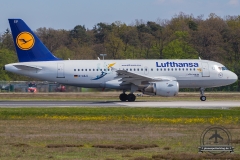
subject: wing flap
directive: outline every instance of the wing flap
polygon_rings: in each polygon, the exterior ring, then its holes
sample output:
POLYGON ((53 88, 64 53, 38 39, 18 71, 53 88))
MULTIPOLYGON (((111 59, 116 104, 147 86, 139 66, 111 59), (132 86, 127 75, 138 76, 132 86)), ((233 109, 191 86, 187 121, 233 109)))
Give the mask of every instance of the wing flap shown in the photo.
POLYGON ((137 73, 133 73, 125 70, 116 70, 117 74, 118 75, 114 78, 117 79, 119 79, 119 81, 123 82, 119 85, 133 84, 137 85, 137 86, 143 83, 148 83, 162 81, 175 81, 176 79, 175 77, 167 76, 151 77, 144 75, 142 75, 137 73))
POLYGON ((117 73, 117 77, 116 75, 115 79, 119 79, 119 81, 123 82, 119 85, 134 84, 138 86, 142 84, 142 83, 146 83, 146 82, 148 83, 162 81, 176 80, 176 78, 174 77, 165 76, 155 77, 150 77, 145 75, 137 74, 139 73, 134 73, 124 70, 118 70, 116 71, 117 73))
POLYGON ((138 79, 150 81, 152 80, 152 77, 145 76, 135 73, 129 72, 125 70, 118 70, 116 71, 118 75, 117 76, 116 78, 120 78, 125 79, 123 78, 130 80, 138 79))

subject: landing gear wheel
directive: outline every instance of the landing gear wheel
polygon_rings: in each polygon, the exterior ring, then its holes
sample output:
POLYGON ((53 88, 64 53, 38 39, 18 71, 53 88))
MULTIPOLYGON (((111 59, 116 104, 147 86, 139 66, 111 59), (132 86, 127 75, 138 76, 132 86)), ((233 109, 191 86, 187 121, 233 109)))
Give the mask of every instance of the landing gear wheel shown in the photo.
POLYGON ((201 96, 200 99, 202 101, 206 101, 206 96, 201 96))
POLYGON ((121 95, 120 93, 119 99, 122 101, 127 101, 128 99, 128 95, 124 93, 122 93, 121 95))
POLYGON ((131 102, 135 101, 136 97, 134 94, 128 94, 128 101, 131 102))
POLYGON ((206 101, 206 96, 204 96, 204 88, 202 86, 200 89, 200 95, 201 93, 200 100, 202 101, 206 101))

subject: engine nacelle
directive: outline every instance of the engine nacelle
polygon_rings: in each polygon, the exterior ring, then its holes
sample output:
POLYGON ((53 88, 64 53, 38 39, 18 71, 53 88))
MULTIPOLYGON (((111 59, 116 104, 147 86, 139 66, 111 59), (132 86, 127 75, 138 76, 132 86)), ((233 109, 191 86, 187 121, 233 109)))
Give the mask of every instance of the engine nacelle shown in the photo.
POLYGON ((179 90, 179 86, 178 82, 174 81, 161 81, 163 82, 159 82, 151 83, 150 85, 143 89, 143 94, 152 95, 156 95, 168 97, 175 96, 178 94, 179 90))

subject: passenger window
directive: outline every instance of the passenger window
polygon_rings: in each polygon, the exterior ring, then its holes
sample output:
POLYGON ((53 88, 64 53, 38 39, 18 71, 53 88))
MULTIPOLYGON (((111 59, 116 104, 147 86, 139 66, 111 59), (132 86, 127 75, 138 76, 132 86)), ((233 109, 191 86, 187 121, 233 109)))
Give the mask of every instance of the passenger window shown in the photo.
POLYGON ((110 69, 107 70, 110 71, 110 69))
POLYGON ((77 70, 80 71, 80 69, 77 70))
POLYGON ((188 71, 188 68, 186 68, 186 71, 188 71))
POLYGON ((193 70, 195 71, 195 67, 193 70))
POLYGON ((139 68, 136 70, 139 71, 139 68))
POLYGON ((173 67, 171 70, 173 71, 173 67))
POLYGON ((168 67, 168 72, 170 70, 168 67))
POLYGON ((103 70, 106 71, 106 69, 103 70))
POLYGON ((160 70, 162 71, 162 67, 160 70))
POLYGON ((87 69, 84 70, 87 71, 87 69))
POLYGON ((88 70, 91 71, 91 69, 88 70))
POLYGON ((95 71, 95 69, 92 70, 95 71))
POLYGON ((152 71, 153 71, 152 67, 151 70, 152 71))
POLYGON ((147 71, 147 68, 145 68, 145 71, 147 71))
POLYGON ((76 71, 76 69, 73 70, 76 71))
POLYGON ((179 71, 181 71, 181 68, 179 68, 179 71))
POLYGON ((102 71, 102 69, 99 70, 102 71))
POLYGON ((157 70, 158 72, 158 67, 157 70))
POLYGON ((177 68, 175 68, 175 71, 177 71, 177 68))
POLYGON ((131 71, 132 71, 131 67, 130 70, 131 71))
POLYGON ((182 70, 184 71, 184 67, 182 70))
POLYGON ((136 71, 135 67, 134 70, 135 71, 136 71))
POLYGON ((190 67, 190 72, 192 70, 190 67))
POLYGON ((164 71, 166 71, 166 68, 164 68, 164 71))
POLYGON ((84 71, 84 69, 81 70, 84 71))
POLYGON ((143 71, 143 68, 141 68, 141 71, 143 71))

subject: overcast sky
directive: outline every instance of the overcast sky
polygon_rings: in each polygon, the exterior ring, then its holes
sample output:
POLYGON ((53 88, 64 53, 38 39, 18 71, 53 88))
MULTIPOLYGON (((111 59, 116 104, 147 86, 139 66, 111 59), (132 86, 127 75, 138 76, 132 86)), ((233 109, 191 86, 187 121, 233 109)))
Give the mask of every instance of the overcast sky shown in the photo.
POLYGON ((203 14, 206 19, 210 13, 214 13, 223 18, 227 15, 240 15, 240 0, 0 0, 0 33, 3 33, 9 26, 7 18, 21 18, 29 25, 32 30, 36 30, 37 28, 44 27, 58 29, 64 29, 68 30, 72 29, 77 25, 85 25, 87 28, 92 29, 94 25, 100 22, 111 23, 116 21, 120 21, 129 25, 137 19, 142 19, 146 21, 155 21, 158 19, 171 19, 176 14, 182 12, 186 14, 192 14, 196 17, 203 14))

